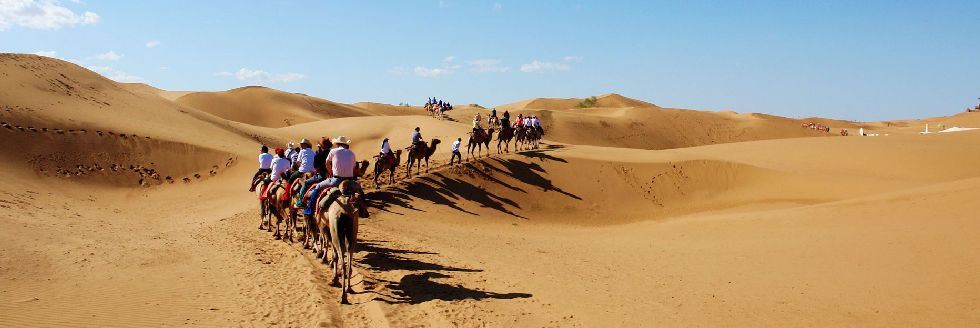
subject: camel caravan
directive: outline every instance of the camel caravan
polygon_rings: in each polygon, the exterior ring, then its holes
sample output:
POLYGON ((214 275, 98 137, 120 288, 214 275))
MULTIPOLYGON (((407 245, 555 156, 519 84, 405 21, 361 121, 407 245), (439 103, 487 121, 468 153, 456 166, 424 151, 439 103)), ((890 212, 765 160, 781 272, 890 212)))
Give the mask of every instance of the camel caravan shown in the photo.
POLYGON ((445 118, 445 112, 451 111, 454 107, 448 102, 444 102, 443 100, 439 100, 434 97, 430 97, 427 101, 423 107, 430 115, 439 119, 445 118))
MULTIPOLYGON (((356 250, 358 220, 369 217, 365 194, 358 180, 366 177, 370 163, 366 160, 359 161, 350 147, 352 140, 344 135, 331 139, 323 136, 315 145, 305 138, 297 144, 290 143, 284 148, 275 148, 271 153, 268 146, 261 146, 258 158, 259 168, 251 180, 249 191, 255 193, 259 201, 260 215, 259 229, 272 232, 274 238, 292 243, 299 241, 304 249, 309 249, 332 270, 331 286, 341 287, 341 304, 347 304, 352 268, 353 254, 356 250)), ((469 132, 468 157, 480 157, 485 146, 488 157, 493 134, 498 131, 498 154, 510 151, 510 141, 514 141, 514 150, 537 149, 544 132, 536 116, 519 115, 512 125, 508 111, 499 119, 494 108, 486 121, 487 129, 483 129, 483 121, 479 113, 474 117, 473 131, 469 132)), ((380 188, 379 178, 387 174, 388 185, 395 183, 395 175, 404 155, 406 176, 410 178, 413 171, 420 176, 423 162, 429 172, 429 161, 442 141, 434 137, 428 142, 424 141, 420 128, 416 127, 412 133, 410 146, 403 149, 392 150, 388 137, 382 141, 380 153, 373 156, 374 162, 373 177, 376 188, 380 188)), ((456 158, 463 159, 459 151, 462 138, 457 138, 452 147, 451 166, 456 158)))
POLYGON ((805 122, 801 124, 803 128, 807 128, 819 131, 828 132, 830 132, 830 127, 827 126, 823 124, 817 123, 813 123, 805 122))

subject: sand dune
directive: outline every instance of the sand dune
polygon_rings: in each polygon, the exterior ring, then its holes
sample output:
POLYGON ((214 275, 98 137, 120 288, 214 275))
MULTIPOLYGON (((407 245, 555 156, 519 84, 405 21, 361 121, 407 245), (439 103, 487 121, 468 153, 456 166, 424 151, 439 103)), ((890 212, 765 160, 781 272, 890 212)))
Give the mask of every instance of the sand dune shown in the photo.
POLYGON ((975 199, 980 196, 980 131, 918 135, 924 124, 980 128, 980 113, 915 120, 867 122, 669 109, 613 94, 597 97, 598 108, 575 109, 580 99, 535 99, 496 108, 541 116, 548 134, 542 149, 484 157, 453 167, 447 165, 451 140, 466 137, 471 116, 489 109, 460 105, 443 120, 431 119, 423 109, 374 103, 346 104, 259 87, 182 95, 143 84, 119 84, 73 64, 40 56, 0 54, 0 164, 0 224, 0 326, 314 326, 395 327, 506 326, 510 327, 685 326, 970 326, 980 323, 980 270, 975 199), (338 290, 328 286, 329 270, 297 245, 275 240, 258 229, 257 199, 245 191, 260 143, 276 146, 303 138, 349 136, 360 159, 370 159, 387 136, 395 149, 407 148, 412 128, 419 126, 425 138, 443 140, 427 174, 408 176, 400 168, 395 185, 376 186, 365 180, 373 218, 362 220, 352 305, 337 305, 338 290), (841 127, 880 133, 879 137, 836 137, 841 127), (802 121, 817 121, 836 129, 828 134, 799 127, 802 121))
MULTIPOLYGON (((501 111, 507 110, 511 111, 528 110, 560 110, 578 108, 579 104, 586 98, 534 98, 523 101, 499 106, 495 107, 501 111)), ((639 107, 657 107, 656 105, 639 100, 632 99, 615 93, 596 96, 595 108, 616 108, 639 107)))
POLYGON ((333 102, 300 94, 294 94, 263 87, 245 87, 222 92, 201 92, 191 93, 176 99, 177 103, 204 111, 225 119, 262 127, 281 127, 333 118, 369 115, 365 111, 357 107, 333 102))

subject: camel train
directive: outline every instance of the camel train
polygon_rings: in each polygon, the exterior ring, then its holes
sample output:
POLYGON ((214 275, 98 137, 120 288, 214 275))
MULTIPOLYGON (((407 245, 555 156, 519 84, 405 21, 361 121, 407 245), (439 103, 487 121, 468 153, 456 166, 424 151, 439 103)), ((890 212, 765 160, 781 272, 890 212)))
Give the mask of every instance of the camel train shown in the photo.
MULTIPOLYGON (((321 261, 329 266, 332 272, 330 285, 341 288, 341 304, 347 304, 351 286, 353 254, 356 250, 358 218, 368 217, 364 191, 358 182, 368 172, 370 161, 353 162, 353 178, 340 178, 333 165, 327 166, 336 150, 343 148, 346 152, 350 141, 344 137, 339 137, 331 143, 325 137, 314 152, 311 142, 305 139, 295 149, 291 143, 288 152, 278 147, 274 157, 264 145, 259 158, 260 168, 253 177, 250 191, 254 191, 259 201, 260 217, 258 228, 270 232, 275 239, 292 243, 298 241, 304 249, 310 249, 321 261)), ((517 124, 510 126, 504 124, 494 114, 487 119, 488 129, 477 129, 469 133, 467 149, 468 157, 490 156, 490 145, 496 133, 497 141, 497 154, 510 153, 511 140, 515 151, 538 149, 543 131, 540 126, 517 124)), ((374 156, 373 181, 378 188, 380 178, 387 173, 387 184, 395 183, 395 174, 405 154, 405 176, 419 175, 425 164, 425 172, 429 172, 430 159, 436 152, 442 140, 435 138, 428 142, 420 141, 410 147, 390 152, 386 139, 383 144, 383 153, 374 156)), ((451 108, 450 104, 432 99, 426 104, 441 112, 451 108)), ((506 112, 503 122, 509 122, 506 112)))

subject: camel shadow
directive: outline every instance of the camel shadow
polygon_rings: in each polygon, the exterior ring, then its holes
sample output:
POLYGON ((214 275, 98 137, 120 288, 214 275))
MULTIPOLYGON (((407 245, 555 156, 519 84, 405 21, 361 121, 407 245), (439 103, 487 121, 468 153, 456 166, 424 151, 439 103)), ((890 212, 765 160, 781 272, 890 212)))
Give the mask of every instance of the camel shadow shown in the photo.
POLYGON ((412 205, 412 201, 423 200, 474 216, 480 215, 459 205, 462 200, 515 217, 527 220, 528 218, 517 213, 513 209, 521 210, 520 202, 487 191, 484 181, 518 192, 526 194, 528 186, 536 187, 546 192, 555 191, 576 200, 583 200, 579 196, 563 190, 546 177, 547 172, 538 162, 551 161, 561 163, 569 163, 565 159, 548 154, 548 152, 566 147, 562 145, 546 145, 546 149, 521 152, 517 154, 531 160, 491 158, 480 159, 475 162, 466 162, 461 165, 438 171, 391 186, 382 191, 368 193, 366 198, 371 206, 382 211, 402 215, 394 208, 401 208, 419 212, 427 212, 412 205), (507 182, 495 177, 493 173, 499 173, 514 179, 507 182))
POLYGON ((444 265, 411 258, 411 255, 438 255, 438 253, 431 252, 397 249, 385 244, 384 240, 365 240, 358 245, 359 252, 367 253, 357 261, 360 265, 366 266, 366 270, 378 272, 401 271, 416 271, 404 276, 398 282, 381 279, 376 279, 371 284, 379 283, 384 285, 387 291, 366 291, 377 295, 373 299, 391 304, 418 304, 433 300, 443 300, 447 301, 460 300, 506 299, 529 298, 532 294, 522 293, 497 293, 468 288, 460 285, 454 285, 433 281, 433 279, 452 278, 445 272, 464 272, 468 273, 483 272, 479 269, 463 268, 444 265))
MULTIPOLYGON (((547 172, 541 166, 535 163, 526 163, 518 160, 510 159, 492 159, 506 169, 506 171, 500 169, 494 166, 489 166, 494 170, 511 176, 520 181, 540 188, 544 191, 555 191, 577 200, 582 200, 582 198, 574 194, 565 191, 554 185, 550 179, 545 178, 542 174, 547 172)), ((563 159, 557 158, 562 162, 568 162, 563 159)))
POLYGON ((364 242, 358 244, 358 250, 368 253, 362 259, 358 260, 359 263, 370 266, 369 270, 382 272, 387 271, 403 270, 412 271, 437 271, 460 272, 482 272, 482 270, 474 269, 452 267, 408 258, 401 254, 432 255, 436 255, 438 253, 413 251, 396 249, 386 247, 377 242, 364 242))
POLYGON ((531 298, 533 294, 523 293, 497 293, 467 288, 460 285, 452 285, 431 280, 450 277, 434 271, 403 276, 398 283, 387 282, 389 288, 393 290, 393 300, 381 300, 391 304, 418 304, 434 300, 452 301, 465 300, 504 299, 531 298))

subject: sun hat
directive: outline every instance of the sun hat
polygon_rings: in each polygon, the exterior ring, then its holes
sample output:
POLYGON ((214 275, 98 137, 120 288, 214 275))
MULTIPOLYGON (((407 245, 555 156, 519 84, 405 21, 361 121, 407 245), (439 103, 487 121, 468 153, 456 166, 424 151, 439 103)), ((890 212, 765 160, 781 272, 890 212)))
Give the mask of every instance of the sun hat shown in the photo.
POLYGON ((310 145, 310 141, 308 139, 304 138, 300 141, 300 144, 305 144, 310 145))
POLYGON ((351 142, 351 140, 345 136, 340 136, 332 140, 333 143, 338 144, 345 144, 349 145, 351 142))

